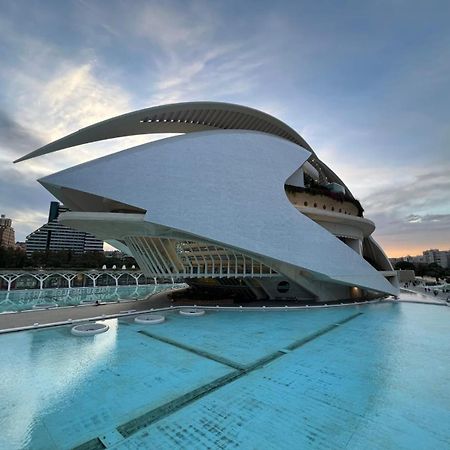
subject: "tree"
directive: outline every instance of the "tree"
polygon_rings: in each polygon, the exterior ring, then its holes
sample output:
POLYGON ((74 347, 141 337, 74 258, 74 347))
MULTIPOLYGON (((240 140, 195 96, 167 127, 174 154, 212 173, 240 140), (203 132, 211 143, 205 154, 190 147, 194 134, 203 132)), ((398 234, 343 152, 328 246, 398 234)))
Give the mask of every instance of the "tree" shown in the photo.
POLYGON ((410 262, 406 261, 400 261, 396 263, 394 267, 395 270, 415 270, 416 268, 414 264, 410 262))
POLYGON ((440 278, 444 277, 445 273, 445 269, 440 266, 436 263, 432 263, 427 266, 427 267, 425 271, 425 275, 433 277, 435 277, 437 282, 438 282, 439 278, 440 278))
POLYGON ((48 269, 100 269, 104 264, 111 268, 114 264, 119 268, 125 264, 129 269, 133 265, 138 266, 134 258, 128 256, 120 257, 107 258, 103 252, 88 252, 80 254, 74 254, 72 250, 34 252, 28 257, 22 249, 0 247, 0 269, 15 269, 20 268, 35 269, 39 268, 48 269))
POLYGON ((12 269, 13 268, 21 268, 25 265, 26 261, 26 254, 22 249, 10 247, 8 248, 0 247, 0 268, 12 269))

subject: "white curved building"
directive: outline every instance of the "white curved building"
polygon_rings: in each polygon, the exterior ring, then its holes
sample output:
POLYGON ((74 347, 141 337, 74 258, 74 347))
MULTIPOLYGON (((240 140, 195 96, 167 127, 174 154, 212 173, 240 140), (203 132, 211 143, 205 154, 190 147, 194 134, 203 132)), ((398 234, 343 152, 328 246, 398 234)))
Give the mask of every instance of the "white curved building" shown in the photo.
POLYGON ((323 163, 300 135, 278 119, 251 108, 223 103, 196 102, 159 106, 122 115, 88 127, 36 150, 18 161, 90 142, 123 136, 152 133, 181 133, 185 134, 134 147, 57 173, 38 181, 73 211, 62 215, 60 220, 67 225, 90 233, 133 255, 146 275, 164 278, 183 278, 192 286, 210 291, 221 290, 221 294, 238 293, 240 299, 291 299, 322 302, 397 295, 398 285, 395 272, 382 250, 371 236, 375 228, 373 222, 363 217, 363 209, 337 175, 323 163))

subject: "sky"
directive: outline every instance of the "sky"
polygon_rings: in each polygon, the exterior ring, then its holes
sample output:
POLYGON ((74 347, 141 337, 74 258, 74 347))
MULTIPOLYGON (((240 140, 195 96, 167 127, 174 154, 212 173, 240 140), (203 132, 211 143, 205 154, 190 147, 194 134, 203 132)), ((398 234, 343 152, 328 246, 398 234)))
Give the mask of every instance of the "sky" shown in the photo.
POLYGON ((375 236, 390 257, 419 254, 426 248, 450 249, 450 5, 449 1, 264 1, 188 1, 0 0, 0 212, 13 219, 17 240, 24 240, 26 235, 46 222, 51 196, 35 179, 102 155, 155 139, 155 136, 128 137, 69 149, 14 165, 11 161, 45 144, 88 125, 133 110, 179 101, 222 101, 246 105, 272 114, 298 131, 325 163, 340 176, 365 209, 365 216, 376 222, 375 236))

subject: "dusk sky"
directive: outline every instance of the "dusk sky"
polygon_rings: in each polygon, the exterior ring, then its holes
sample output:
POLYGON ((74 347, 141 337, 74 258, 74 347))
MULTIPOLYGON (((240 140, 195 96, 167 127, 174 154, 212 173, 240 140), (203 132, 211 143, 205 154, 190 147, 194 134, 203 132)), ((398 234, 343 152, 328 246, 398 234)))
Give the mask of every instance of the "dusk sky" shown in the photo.
POLYGON ((375 236, 390 257, 414 254, 428 248, 450 249, 450 1, 242 1, 36 1, 0 0, 0 212, 12 218, 17 240, 24 240, 26 235, 46 222, 51 195, 35 181, 43 175, 143 142, 154 140, 155 136, 128 138, 76 147, 14 165, 11 161, 49 142, 98 121, 141 108, 182 101, 223 101, 251 106, 278 117, 299 132, 318 154, 344 181, 365 209, 365 215, 377 224, 375 236))

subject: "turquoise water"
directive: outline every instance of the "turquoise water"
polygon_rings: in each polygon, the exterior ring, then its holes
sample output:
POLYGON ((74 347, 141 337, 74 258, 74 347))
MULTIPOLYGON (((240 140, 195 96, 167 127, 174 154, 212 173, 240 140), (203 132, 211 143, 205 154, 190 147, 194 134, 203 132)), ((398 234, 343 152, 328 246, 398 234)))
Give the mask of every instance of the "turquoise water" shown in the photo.
POLYGON ((107 333, 88 338, 71 336, 69 326, 0 335, 0 449, 68 449, 88 443, 91 448, 135 449, 160 448, 259 448, 438 449, 450 447, 450 309, 443 306, 401 303, 383 303, 363 306, 293 311, 208 311, 202 317, 184 317, 176 311, 165 312, 167 322, 157 325, 137 325, 131 317, 104 321, 111 327, 107 333))
POLYGON ((151 295, 173 287, 175 285, 167 284, 161 284, 157 285, 126 286, 110 287, 98 287, 50 289, 36 290, 0 291, 0 313, 30 310, 40 305, 51 304, 55 303, 59 306, 72 306, 90 302, 95 303, 95 301, 106 302, 115 302, 123 300, 137 300, 144 299, 151 295))

